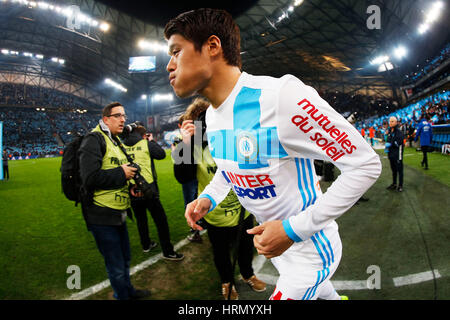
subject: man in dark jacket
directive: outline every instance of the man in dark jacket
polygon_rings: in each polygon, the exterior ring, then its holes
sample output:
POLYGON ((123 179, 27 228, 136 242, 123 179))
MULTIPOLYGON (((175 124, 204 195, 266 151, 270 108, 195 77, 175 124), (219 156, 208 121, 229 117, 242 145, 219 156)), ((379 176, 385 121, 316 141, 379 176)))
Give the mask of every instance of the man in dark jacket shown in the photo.
POLYGON ((403 190, 403 161, 404 137, 403 133, 399 130, 398 126, 397 117, 390 117, 389 122, 389 133, 387 138, 386 147, 388 152, 388 156, 390 163, 393 179, 393 183, 386 189, 395 190, 402 192, 403 190), (399 182, 397 187, 397 174, 399 178, 399 182))
POLYGON ((3 153, 2 157, 3 165, 3 173, 4 179, 9 180, 9 171, 8 160, 8 156, 6 150, 4 150, 3 153))
POLYGON ((142 247, 144 252, 148 252, 157 245, 155 242, 150 240, 148 227, 147 212, 148 208, 156 225, 163 253, 163 259, 178 261, 184 259, 183 255, 174 251, 174 248, 170 240, 170 236, 169 227, 164 209, 159 198, 159 190, 157 184, 157 178, 153 160, 161 160, 165 158, 166 154, 159 144, 154 141, 152 134, 147 135, 145 127, 141 126, 137 126, 125 137, 124 142, 126 151, 141 168, 140 174, 147 182, 152 194, 151 198, 143 196, 142 192, 136 193, 134 188, 131 189, 131 205, 136 219, 142 247))
POLYGON ((129 270, 131 258, 129 240, 126 222, 125 222, 130 203, 128 187, 128 181, 134 177, 136 169, 128 165, 126 156, 119 147, 120 141, 117 136, 123 131, 126 115, 123 107, 120 103, 116 102, 110 104, 103 109, 102 116, 98 126, 88 135, 84 138, 80 148, 80 174, 86 194, 82 200, 82 210, 88 229, 93 235, 98 248, 104 259, 109 279, 114 292, 114 298, 121 300, 136 299, 150 296, 149 290, 136 290, 131 283, 129 270))

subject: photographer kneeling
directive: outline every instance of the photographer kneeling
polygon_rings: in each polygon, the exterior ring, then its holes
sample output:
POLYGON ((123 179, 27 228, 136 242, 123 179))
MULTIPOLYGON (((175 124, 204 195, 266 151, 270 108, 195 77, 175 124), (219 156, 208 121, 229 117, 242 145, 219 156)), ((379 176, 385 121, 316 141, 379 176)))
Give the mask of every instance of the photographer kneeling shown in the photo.
POLYGON ((148 252, 157 245, 156 242, 150 240, 147 215, 146 210, 149 210, 156 226, 162 249, 164 259, 169 260, 178 261, 184 259, 183 255, 174 251, 174 248, 170 240, 169 228, 165 212, 159 198, 159 190, 157 184, 157 177, 154 165, 153 159, 162 160, 166 156, 165 152, 153 139, 152 134, 146 134, 146 129, 141 125, 132 124, 127 126, 131 132, 125 135, 124 140, 124 146, 127 154, 133 158, 133 162, 139 166, 140 170, 139 174, 145 179, 144 185, 138 186, 140 183, 136 177, 134 179, 137 185, 133 186, 130 191, 131 195, 131 205, 136 219, 142 247, 144 252, 148 252))

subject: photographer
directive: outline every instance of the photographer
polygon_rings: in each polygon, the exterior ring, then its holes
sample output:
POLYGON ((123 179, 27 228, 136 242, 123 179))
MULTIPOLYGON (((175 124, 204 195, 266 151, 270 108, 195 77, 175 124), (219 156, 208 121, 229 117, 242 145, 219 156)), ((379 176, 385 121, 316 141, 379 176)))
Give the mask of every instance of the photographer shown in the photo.
POLYGON ((147 135, 145 126, 132 124, 134 125, 131 132, 125 135, 124 141, 126 153, 133 158, 135 163, 140 167, 140 175, 145 179, 146 183, 143 187, 136 188, 136 185, 131 188, 131 206, 135 215, 141 243, 144 252, 148 252, 157 245, 154 241, 150 241, 147 216, 146 210, 149 210, 156 225, 163 253, 163 258, 167 260, 179 261, 185 257, 182 254, 175 252, 170 239, 169 227, 164 209, 159 199, 159 190, 157 184, 157 178, 153 160, 155 159, 160 160, 164 159, 166 155, 164 150, 153 139, 152 133, 147 135))
MULTIPOLYGON (((178 166, 174 165, 174 175, 177 181, 182 185, 182 189, 185 207, 191 202, 197 198, 198 181, 197 180, 195 166, 190 167, 192 170, 178 170, 178 166)), ((191 228, 191 234, 186 238, 192 242, 203 242, 199 231, 191 228)), ((176 147, 183 139, 182 135, 180 131, 180 136, 174 142, 171 146, 172 152, 176 149, 176 147)), ((184 119, 184 114, 179 117, 178 126, 181 131, 181 126, 182 126, 184 119)), ((173 162, 175 162, 173 159, 172 157, 173 162)))
POLYGON ((131 284, 129 271, 131 258, 129 240, 126 222, 126 218, 130 205, 128 186, 128 181, 134 177, 137 169, 129 166, 126 156, 119 147, 120 141, 117 137, 123 130, 126 119, 124 108, 120 103, 115 102, 108 105, 103 109, 102 118, 96 128, 89 134, 85 136, 79 149, 80 173, 85 193, 81 200, 83 216, 86 222, 88 230, 93 234, 97 246, 104 259, 109 279, 116 299, 125 300, 143 298, 150 295, 149 290, 136 290, 131 284))

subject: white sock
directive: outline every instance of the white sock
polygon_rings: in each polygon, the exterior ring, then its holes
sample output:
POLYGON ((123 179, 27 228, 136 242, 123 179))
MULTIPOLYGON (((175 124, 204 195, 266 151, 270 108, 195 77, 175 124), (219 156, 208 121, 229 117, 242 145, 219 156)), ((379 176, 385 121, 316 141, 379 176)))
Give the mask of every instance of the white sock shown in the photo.
POLYGON ((320 287, 321 290, 320 291, 318 297, 319 299, 330 300, 341 300, 341 298, 336 291, 330 280, 326 280, 320 287))

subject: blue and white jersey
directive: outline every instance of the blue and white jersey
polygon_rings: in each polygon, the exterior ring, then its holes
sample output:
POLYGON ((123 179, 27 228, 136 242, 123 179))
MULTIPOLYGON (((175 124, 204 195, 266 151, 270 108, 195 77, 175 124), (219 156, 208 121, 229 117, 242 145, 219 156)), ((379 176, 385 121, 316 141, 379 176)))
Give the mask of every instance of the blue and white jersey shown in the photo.
POLYGON ((259 222, 274 220, 283 220, 284 227, 289 237, 296 241, 306 240, 327 226, 352 206, 376 180, 381 171, 381 164, 378 156, 354 127, 323 100, 314 89, 304 84, 294 76, 288 75, 278 78, 263 76, 253 76, 243 72, 228 98, 217 108, 209 107, 206 115, 207 133, 210 150, 218 168, 214 178, 199 197, 209 197, 214 207, 224 199, 231 187, 243 206, 256 217, 259 222), (326 193, 322 194, 314 165, 314 158, 331 162, 341 170, 341 174, 326 193))

